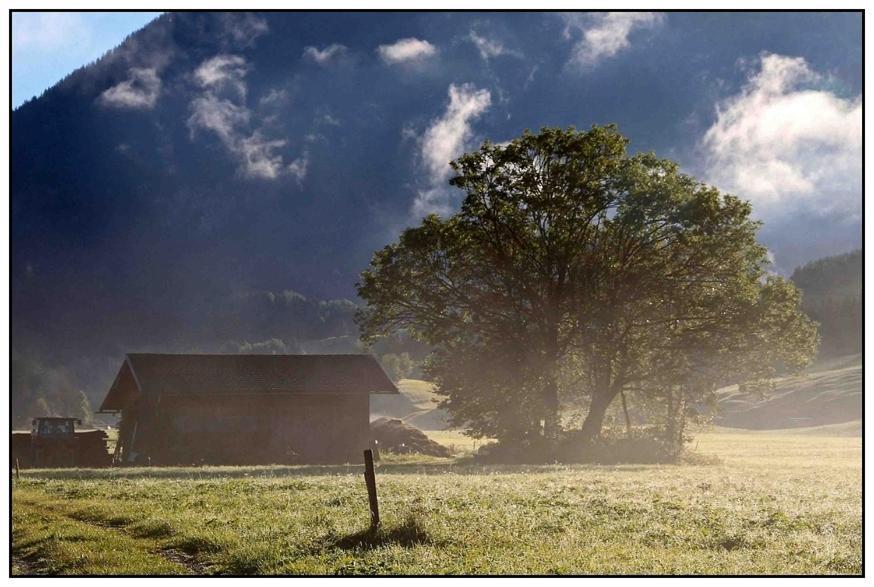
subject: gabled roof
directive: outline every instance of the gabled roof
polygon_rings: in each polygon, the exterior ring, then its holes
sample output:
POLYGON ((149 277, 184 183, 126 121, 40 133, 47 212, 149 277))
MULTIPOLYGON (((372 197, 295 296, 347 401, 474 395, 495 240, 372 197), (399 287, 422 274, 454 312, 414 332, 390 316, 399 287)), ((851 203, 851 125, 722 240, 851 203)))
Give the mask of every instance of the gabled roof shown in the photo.
POLYGON ((163 354, 147 354, 129 353, 99 411, 116 411, 122 409, 131 393, 150 395, 167 394, 274 393, 400 393, 372 356, 363 354, 313 355, 163 354))

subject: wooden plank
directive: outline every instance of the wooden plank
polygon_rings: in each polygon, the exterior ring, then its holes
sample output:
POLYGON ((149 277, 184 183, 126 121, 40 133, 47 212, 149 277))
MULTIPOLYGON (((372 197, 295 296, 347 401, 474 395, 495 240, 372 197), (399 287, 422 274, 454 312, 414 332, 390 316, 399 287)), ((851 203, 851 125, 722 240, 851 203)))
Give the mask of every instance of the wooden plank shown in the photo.
POLYGON ((371 527, 374 528, 378 527, 380 523, 378 503, 375 478, 375 473, 373 461, 373 453, 371 449, 364 450, 365 468, 365 480, 368 493, 371 518, 371 527))

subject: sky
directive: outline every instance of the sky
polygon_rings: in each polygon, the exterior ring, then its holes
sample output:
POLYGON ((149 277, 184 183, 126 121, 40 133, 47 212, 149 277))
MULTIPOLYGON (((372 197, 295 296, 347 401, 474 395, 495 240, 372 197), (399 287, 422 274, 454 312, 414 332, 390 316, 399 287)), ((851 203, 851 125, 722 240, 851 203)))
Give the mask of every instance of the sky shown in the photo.
MULTIPOLYGON (((46 96, 13 113, 12 177, 13 307, 16 348, 112 355, 120 351, 217 348, 226 338, 215 330, 228 323, 236 339, 259 343, 290 334, 262 316, 255 300, 294 299, 292 290, 313 299, 355 297, 354 285, 373 254, 428 213, 452 214, 464 195, 448 185, 449 161, 489 140, 501 144, 529 129, 615 123, 630 142, 630 152, 649 151, 678 162, 684 172, 753 203, 754 216, 765 223, 758 237, 773 255, 775 271, 788 276, 800 264, 862 246, 862 21, 859 13, 630 13, 316 13, 212 13, 166 14, 106 58, 46 96)), ((13 16, 13 88, 17 103, 98 56, 150 18, 145 16, 124 26, 110 17, 74 14, 13 16), (83 45, 92 52, 59 66, 83 45)), ((90 359, 81 364, 82 374, 94 369, 90 359)))
MULTIPOLYGON (((501 142, 528 128, 616 122, 631 141, 631 150, 650 150, 678 161, 686 172, 752 202, 757 218, 766 221, 761 240, 773 250, 778 271, 788 273, 801 262, 858 246, 861 240, 861 21, 858 13, 553 12, 524 15, 509 13, 327 13, 213 14, 220 29, 180 49, 172 37, 162 40, 153 60, 141 47, 125 78, 100 91, 91 108, 136 122, 149 117, 158 123, 167 104, 186 95, 186 117, 163 122, 188 128, 189 138, 179 149, 218 148, 236 168, 236 177, 290 187, 324 201, 339 170, 318 158, 320 145, 333 154, 342 142, 368 151, 362 169, 346 164, 353 178, 384 176, 392 192, 407 190, 408 205, 391 202, 392 211, 409 212, 385 232, 390 235, 428 212, 449 213, 458 203, 458 194, 447 188, 449 161, 485 138, 501 142), (396 124, 403 126, 397 134, 367 140, 396 124)), ((13 15, 13 91, 15 104, 37 94, 75 68, 88 63, 154 17, 156 13, 69 13, 17 13, 13 15)), ((292 212, 264 200, 264 213, 274 217, 292 212)))
MULTIPOLYGON (((176 155, 161 169, 170 170, 180 156, 209 154, 209 161, 189 179, 202 187, 210 164, 219 163, 218 173, 240 184, 219 200, 197 200, 210 225, 231 232, 247 206, 267 230, 278 219, 301 214, 301 199, 263 199, 254 204, 232 195, 251 186, 295 193, 314 202, 313 222, 323 210, 355 210, 360 204, 387 209, 371 215, 385 221, 383 229, 347 218, 374 241, 358 244, 369 249, 429 213, 451 214, 461 194, 448 187, 449 161, 487 138, 499 142, 545 125, 586 127, 615 121, 629 138, 631 151, 650 150, 678 161, 685 172, 752 202, 756 217, 766 222, 760 238, 773 251, 777 270, 789 274, 799 263, 859 246, 861 234, 861 23, 858 13, 693 13, 689 12, 463 13, 307 13, 176 14, 120 53, 105 89, 83 81, 79 91, 97 93, 87 108, 95 118, 93 132, 106 135, 118 120, 115 151, 160 159, 173 150, 146 146, 144 122, 162 130, 156 140, 173 143, 176 155), (335 182, 344 173, 347 181, 372 183, 372 191, 354 202, 335 182), (342 166, 335 165, 335 155, 346 157, 342 166)), ((154 17, 155 13, 69 13, 17 13, 13 15, 13 89, 16 103, 38 93, 75 68, 91 62, 154 17)), ((289 243, 277 237, 257 250, 280 250, 289 243)))
POLYGON ((126 36, 142 27, 161 13, 154 12, 14 12, 12 18, 12 44, 13 108, 40 94, 77 68, 92 62, 109 50, 120 44, 126 36))

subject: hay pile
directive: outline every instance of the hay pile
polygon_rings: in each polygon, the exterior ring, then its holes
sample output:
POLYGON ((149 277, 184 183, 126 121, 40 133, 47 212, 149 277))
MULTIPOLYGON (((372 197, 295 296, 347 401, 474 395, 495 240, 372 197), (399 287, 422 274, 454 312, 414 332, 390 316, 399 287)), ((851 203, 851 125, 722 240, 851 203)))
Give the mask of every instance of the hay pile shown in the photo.
POLYGON ((400 454, 413 453, 442 457, 448 457, 452 454, 446 447, 430 439, 418 429, 405 423, 401 420, 390 418, 380 418, 370 423, 371 437, 378 442, 378 446, 381 451, 387 451, 400 454))

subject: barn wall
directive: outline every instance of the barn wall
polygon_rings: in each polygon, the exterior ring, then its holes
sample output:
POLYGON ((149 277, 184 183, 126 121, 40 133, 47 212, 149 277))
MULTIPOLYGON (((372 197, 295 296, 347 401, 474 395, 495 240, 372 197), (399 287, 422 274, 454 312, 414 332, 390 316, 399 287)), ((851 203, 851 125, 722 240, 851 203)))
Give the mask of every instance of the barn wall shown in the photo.
POLYGON ((259 395, 193 394, 189 395, 164 395, 156 405, 155 418, 147 427, 142 419, 139 433, 144 442, 143 451, 150 453, 152 464, 187 464, 202 463, 225 464, 314 463, 357 462, 369 442, 369 398, 367 394, 263 394, 259 395))

